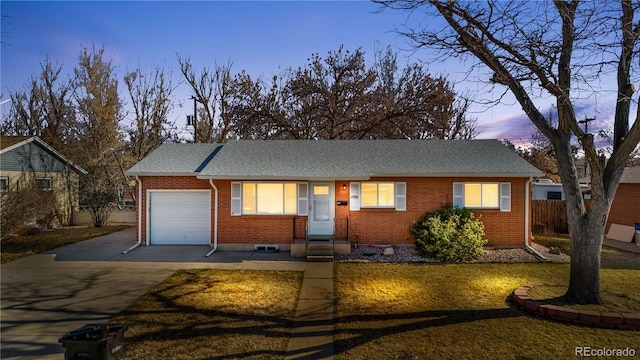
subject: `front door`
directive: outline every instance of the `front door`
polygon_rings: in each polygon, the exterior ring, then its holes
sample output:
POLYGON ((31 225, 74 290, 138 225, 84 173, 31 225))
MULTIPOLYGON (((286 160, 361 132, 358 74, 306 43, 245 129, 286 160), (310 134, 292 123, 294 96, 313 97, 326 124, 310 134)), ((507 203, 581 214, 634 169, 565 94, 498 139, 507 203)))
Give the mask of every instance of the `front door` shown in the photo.
POLYGON ((310 204, 308 236, 332 236, 334 229, 334 216, 335 210, 333 202, 334 196, 334 182, 317 182, 315 183, 310 183, 310 204))

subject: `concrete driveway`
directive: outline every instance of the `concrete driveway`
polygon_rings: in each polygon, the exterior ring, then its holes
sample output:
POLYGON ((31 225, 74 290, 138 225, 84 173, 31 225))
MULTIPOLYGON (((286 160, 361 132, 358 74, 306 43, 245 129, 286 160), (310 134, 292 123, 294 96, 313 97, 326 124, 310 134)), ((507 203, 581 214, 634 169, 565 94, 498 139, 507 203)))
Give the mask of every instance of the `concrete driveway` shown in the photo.
POLYGON ((123 256, 122 251, 135 244, 135 230, 129 229, 110 234, 4 264, 0 267, 1 273, 1 308, 0 331, 1 342, 0 359, 61 359, 64 350, 57 340, 67 332, 89 323, 104 323, 154 286, 179 269, 199 268, 278 270, 304 271, 306 263, 289 257, 289 253, 264 254, 247 252, 218 252, 207 258, 203 257, 209 250, 209 246, 166 246, 140 247, 123 256))

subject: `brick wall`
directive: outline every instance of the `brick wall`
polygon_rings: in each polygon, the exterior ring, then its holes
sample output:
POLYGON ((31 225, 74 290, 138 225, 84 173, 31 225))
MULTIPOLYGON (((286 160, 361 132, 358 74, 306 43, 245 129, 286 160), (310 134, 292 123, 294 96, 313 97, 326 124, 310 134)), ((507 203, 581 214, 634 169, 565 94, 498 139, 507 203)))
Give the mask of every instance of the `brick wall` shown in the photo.
MULTIPOLYGON (((211 193, 212 198, 211 200, 212 208, 211 213, 213 218, 214 192, 208 181, 209 180, 199 180, 195 177, 187 176, 160 176, 158 177, 140 177, 143 186, 142 197, 137 203, 137 211, 136 216, 138 216, 138 212, 142 209, 142 241, 145 242, 146 236, 146 226, 144 225, 147 221, 146 216, 147 190, 212 190, 211 193)), ((212 235, 214 228, 213 219, 212 220, 211 227, 212 235)))
POLYGON ((611 207, 606 227, 606 233, 607 233, 611 224, 614 223, 623 225, 634 226, 636 222, 640 222, 640 184, 628 183, 621 183, 618 188, 611 207))
MULTIPOLYGON (((408 229, 420 216, 427 212, 431 212, 444 205, 453 203, 453 182, 473 182, 486 181, 511 182, 511 212, 502 212, 498 210, 476 210, 476 216, 480 217, 485 226, 485 234, 491 246, 524 246, 524 221, 525 199, 524 192, 526 179, 518 179, 502 178, 498 179, 456 178, 378 178, 371 181, 386 181, 407 182, 407 211, 401 212, 390 209, 365 209, 349 212, 347 208, 338 207, 336 214, 337 218, 349 216, 349 240, 364 244, 413 244, 408 229)), ((343 191, 340 184, 338 188, 343 191)))
MULTIPOLYGON (((392 209, 362 209, 358 211, 350 211, 348 206, 336 206, 336 238, 343 239, 347 237, 347 218, 349 240, 361 244, 413 244, 408 231, 412 223, 426 212, 431 212, 443 205, 452 203, 452 194, 453 182, 481 181, 504 182, 511 182, 511 212, 502 212, 498 210, 481 210, 475 211, 485 225, 485 232, 491 246, 524 246, 524 221, 525 199, 524 192, 526 179, 500 178, 410 178, 373 178, 371 181, 384 181, 407 182, 407 211, 396 211, 392 209)), ((290 243, 293 237, 295 221, 296 238, 303 238, 306 225, 306 217, 289 216, 231 216, 230 180, 218 180, 214 182, 219 191, 218 224, 218 244, 266 243, 290 243)), ((194 177, 142 177, 143 187, 143 198, 138 204, 146 204, 146 189, 211 189, 208 180, 198 180, 194 177)), ((335 200, 349 200, 349 181, 335 181, 335 200), (347 189, 343 191, 343 183, 347 189)), ((212 208, 214 205, 214 192, 212 191, 212 208)), ((143 225, 143 240, 147 237, 143 225)), ((144 212, 142 224, 147 223, 144 212)))

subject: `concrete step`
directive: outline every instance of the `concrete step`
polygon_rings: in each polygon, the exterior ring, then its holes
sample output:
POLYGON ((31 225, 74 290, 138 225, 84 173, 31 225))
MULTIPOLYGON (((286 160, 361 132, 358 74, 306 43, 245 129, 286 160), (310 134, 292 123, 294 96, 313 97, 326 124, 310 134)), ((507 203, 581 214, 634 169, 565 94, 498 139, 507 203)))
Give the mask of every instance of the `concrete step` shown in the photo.
POLYGON ((307 255, 318 256, 333 256, 334 254, 333 249, 316 249, 310 250, 312 249, 307 249, 307 255))
POLYGON ((310 262, 333 262, 334 260, 334 256, 332 255, 307 255, 307 261, 310 262))
POLYGON ((333 250, 334 247, 333 244, 329 243, 308 243, 307 246, 307 251, 312 250, 333 250))

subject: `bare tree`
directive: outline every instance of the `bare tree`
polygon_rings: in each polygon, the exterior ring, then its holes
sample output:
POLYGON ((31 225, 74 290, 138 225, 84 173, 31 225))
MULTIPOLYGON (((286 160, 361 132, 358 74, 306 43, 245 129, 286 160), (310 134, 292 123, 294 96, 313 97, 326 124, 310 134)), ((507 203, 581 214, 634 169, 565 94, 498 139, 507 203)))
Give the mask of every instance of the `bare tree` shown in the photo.
POLYGON ((224 142, 231 130, 230 122, 227 117, 223 105, 227 96, 228 86, 231 79, 231 64, 223 65, 215 64, 213 69, 205 68, 199 73, 194 69, 190 59, 178 57, 178 60, 181 72, 193 92, 196 103, 200 105, 197 112, 197 123, 195 124, 196 134, 194 134, 194 141, 199 142, 224 142))
POLYGON ((41 64, 41 72, 38 77, 32 77, 24 91, 18 91, 10 94, 11 106, 8 117, 3 120, 3 135, 37 136, 55 148, 62 149, 73 128, 75 121, 75 114, 72 102, 72 96, 74 89, 72 81, 64 81, 60 78, 62 67, 46 58, 41 64))
POLYGON ((165 75, 164 69, 157 67, 151 74, 143 74, 139 68, 127 74, 124 78, 133 110, 133 119, 128 129, 127 153, 130 157, 129 162, 135 163, 139 161, 165 142, 175 137, 175 125, 168 117, 173 107, 171 100, 172 93, 175 89, 169 76, 165 75))
POLYGON ((423 11, 442 20, 431 23, 445 25, 418 29, 406 28, 399 31, 410 38, 417 47, 427 46, 437 50, 439 55, 456 57, 470 55, 479 62, 472 69, 488 69, 491 75, 487 77, 497 88, 506 87, 515 97, 528 117, 552 145, 557 158, 559 175, 566 195, 569 230, 572 250, 570 280, 565 298, 580 303, 601 303, 599 270, 601 249, 607 216, 628 157, 640 140, 639 109, 636 102, 636 119, 629 129, 629 120, 634 89, 631 84, 632 74, 637 77, 637 69, 632 67, 633 61, 638 61, 637 45, 640 26, 636 13, 639 3, 626 0, 617 2, 547 1, 535 2, 503 1, 467 2, 430 0, 426 1, 382 1, 376 1, 388 8, 410 11, 423 11), (584 132, 576 119, 576 103, 585 100, 585 93, 600 91, 595 87, 599 78, 609 72, 617 75, 617 97, 615 107, 613 153, 605 166, 600 163, 593 135, 584 132), (589 211, 586 209, 581 195, 571 142, 573 138, 577 140, 591 170, 591 186, 592 198, 589 211), (546 97, 554 98, 558 114, 557 126, 550 124, 535 102, 546 97))
POLYGON ((456 95, 445 78, 433 78, 416 63, 398 71, 396 55, 389 50, 385 53, 380 53, 374 66, 366 66, 364 52, 359 49, 352 52, 341 47, 336 51, 330 51, 326 57, 313 53, 306 65, 296 69, 288 68, 269 82, 259 78, 253 79, 243 72, 235 76, 230 83, 223 107, 225 111, 225 121, 237 138, 285 139, 370 139, 393 138, 470 138, 475 136, 474 122, 466 116, 467 105, 457 108, 456 95))

